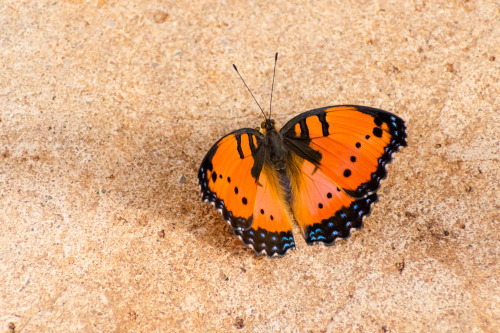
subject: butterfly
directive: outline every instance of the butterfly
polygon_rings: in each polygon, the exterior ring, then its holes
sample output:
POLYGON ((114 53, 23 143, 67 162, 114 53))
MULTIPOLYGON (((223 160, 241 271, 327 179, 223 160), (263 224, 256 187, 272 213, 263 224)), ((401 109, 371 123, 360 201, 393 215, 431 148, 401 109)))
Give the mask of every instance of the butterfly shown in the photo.
MULTIPOLYGON (((216 142, 204 157, 198 173, 203 201, 212 203, 230 225, 235 235, 247 246, 254 249, 256 253, 282 257, 295 246, 291 223, 292 215, 298 223, 308 244, 323 243, 331 246, 337 238, 348 238, 352 228, 362 228, 362 218, 370 214, 371 205, 378 200, 376 192, 387 173, 385 168, 399 148, 407 146, 405 122, 399 117, 386 111, 370 107, 354 105, 341 105, 318 108, 299 114, 278 130, 271 116, 272 91, 269 116, 265 118, 261 125, 262 132, 251 128, 243 128, 229 133, 216 142)), ((274 85, 277 56, 276 52, 272 90, 274 85)), ((251 92, 235 66, 233 66, 253 97, 251 92)))

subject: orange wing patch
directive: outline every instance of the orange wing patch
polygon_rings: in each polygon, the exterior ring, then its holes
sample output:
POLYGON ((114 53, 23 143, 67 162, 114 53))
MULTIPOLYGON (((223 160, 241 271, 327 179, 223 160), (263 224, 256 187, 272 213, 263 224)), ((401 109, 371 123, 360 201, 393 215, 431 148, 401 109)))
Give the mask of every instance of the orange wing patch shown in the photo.
POLYGON ((315 167, 311 162, 296 157, 289 162, 295 164, 289 166, 290 174, 294 175, 291 179, 294 196, 293 195, 292 207, 294 215, 302 229, 313 221, 319 222, 332 216, 343 207, 347 207, 355 200, 344 193, 325 173, 315 167), (297 169, 291 172, 290 168, 297 169))
POLYGON ((331 180, 325 173, 310 162, 292 154, 287 162, 287 169, 289 173, 292 189, 292 210, 295 217, 304 233, 305 240, 309 244, 321 242, 331 246, 337 237, 345 238, 349 236, 351 228, 361 228, 363 217, 370 214, 370 205, 377 200, 377 195, 373 194, 365 198, 356 200, 348 195, 331 180))
POLYGON ((244 244, 252 248, 259 254, 265 253, 269 256, 284 256, 288 250, 295 248, 295 244, 293 238, 290 217, 284 197, 283 191, 279 182, 279 177, 276 171, 271 167, 264 165, 258 181, 257 185, 255 204, 253 208, 253 222, 251 228, 245 229, 235 230, 235 234, 241 239, 244 244))
POLYGON ((199 182, 202 188, 203 200, 212 202, 234 229, 243 228, 248 228, 252 223, 257 187, 257 179, 262 165, 259 144, 262 136, 259 132, 252 129, 243 129, 227 135, 214 145, 204 158, 198 174, 199 182))
POLYGON ((307 112, 293 119, 282 130, 283 134, 288 140, 290 149, 303 158, 307 159, 314 164, 339 187, 344 190, 352 197, 362 197, 377 190, 380 182, 386 175, 385 165, 391 161, 393 153, 398 150, 400 146, 406 146, 406 134, 403 120, 386 111, 360 106, 339 106, 335 107, 328 107, 307 112))

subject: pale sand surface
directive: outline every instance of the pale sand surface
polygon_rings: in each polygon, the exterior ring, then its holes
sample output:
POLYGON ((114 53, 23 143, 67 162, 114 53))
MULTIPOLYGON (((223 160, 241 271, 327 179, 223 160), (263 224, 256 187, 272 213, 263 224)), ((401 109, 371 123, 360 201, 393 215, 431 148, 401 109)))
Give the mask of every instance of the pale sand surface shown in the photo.
POLYGON ((500 328, 499 246, 500 178, 500 6, 498 1, 225 1, 50 1, 1 1, 0 7, 0 332, 84 331, 89 332, 211 331, 372 332, 498 332, 500 328), (262 105, 268 106, 274 52, 280 52, 273 103, 279 125, 304 110, 335 104, 357 104, 383 108, 404 118, 408 127, 408 147, 397 153, 364 228, 331 247, 307 246, 295 226, 297 249, 281 259, 259 258, 230 233, 220 214, 200 200, 196 171, 205 153, 220 136, 237 128, 258 126, 263 118, 230 65, 235 62, 262 105))

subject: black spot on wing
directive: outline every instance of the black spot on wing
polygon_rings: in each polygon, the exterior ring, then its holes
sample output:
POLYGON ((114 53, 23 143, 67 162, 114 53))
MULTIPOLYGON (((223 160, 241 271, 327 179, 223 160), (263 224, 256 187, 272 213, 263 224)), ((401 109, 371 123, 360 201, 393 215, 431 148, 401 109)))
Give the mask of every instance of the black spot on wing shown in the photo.
POLYGON ((383 133, 382 129, 378 127, 374 127, 372 133, 373 131, 373 135, 379 138, 381 138, 383 133))

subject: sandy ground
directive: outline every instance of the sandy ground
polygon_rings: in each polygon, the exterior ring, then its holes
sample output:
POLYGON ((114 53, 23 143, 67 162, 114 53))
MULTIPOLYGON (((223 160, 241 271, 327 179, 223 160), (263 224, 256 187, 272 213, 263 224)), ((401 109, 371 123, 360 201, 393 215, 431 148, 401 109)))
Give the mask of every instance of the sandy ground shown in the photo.
POLYGON ((500 178, 500 6, 498 1, 252 1, 55 1, 1 1, 0 14, 0 332, 288 331, 295 332, 499 332, 500 328, 499 246, 500 178), (371 216, 365 219, 365 227, 332 247, 307 246, 295 226, 297 249, 281 259, 259 258, 232 235, 219 213, 200 201, 196 172, 205 153, 220 136, 234 129, 259 126, 262 117, 230 65, 236 63, 261 104, 268 105, 274 52, 280 52, 273 105, 278 125, 305 110, 334 104, 357 104, 383 108, 404 118, 408 127, 408 147, 396 154, 371 216))

